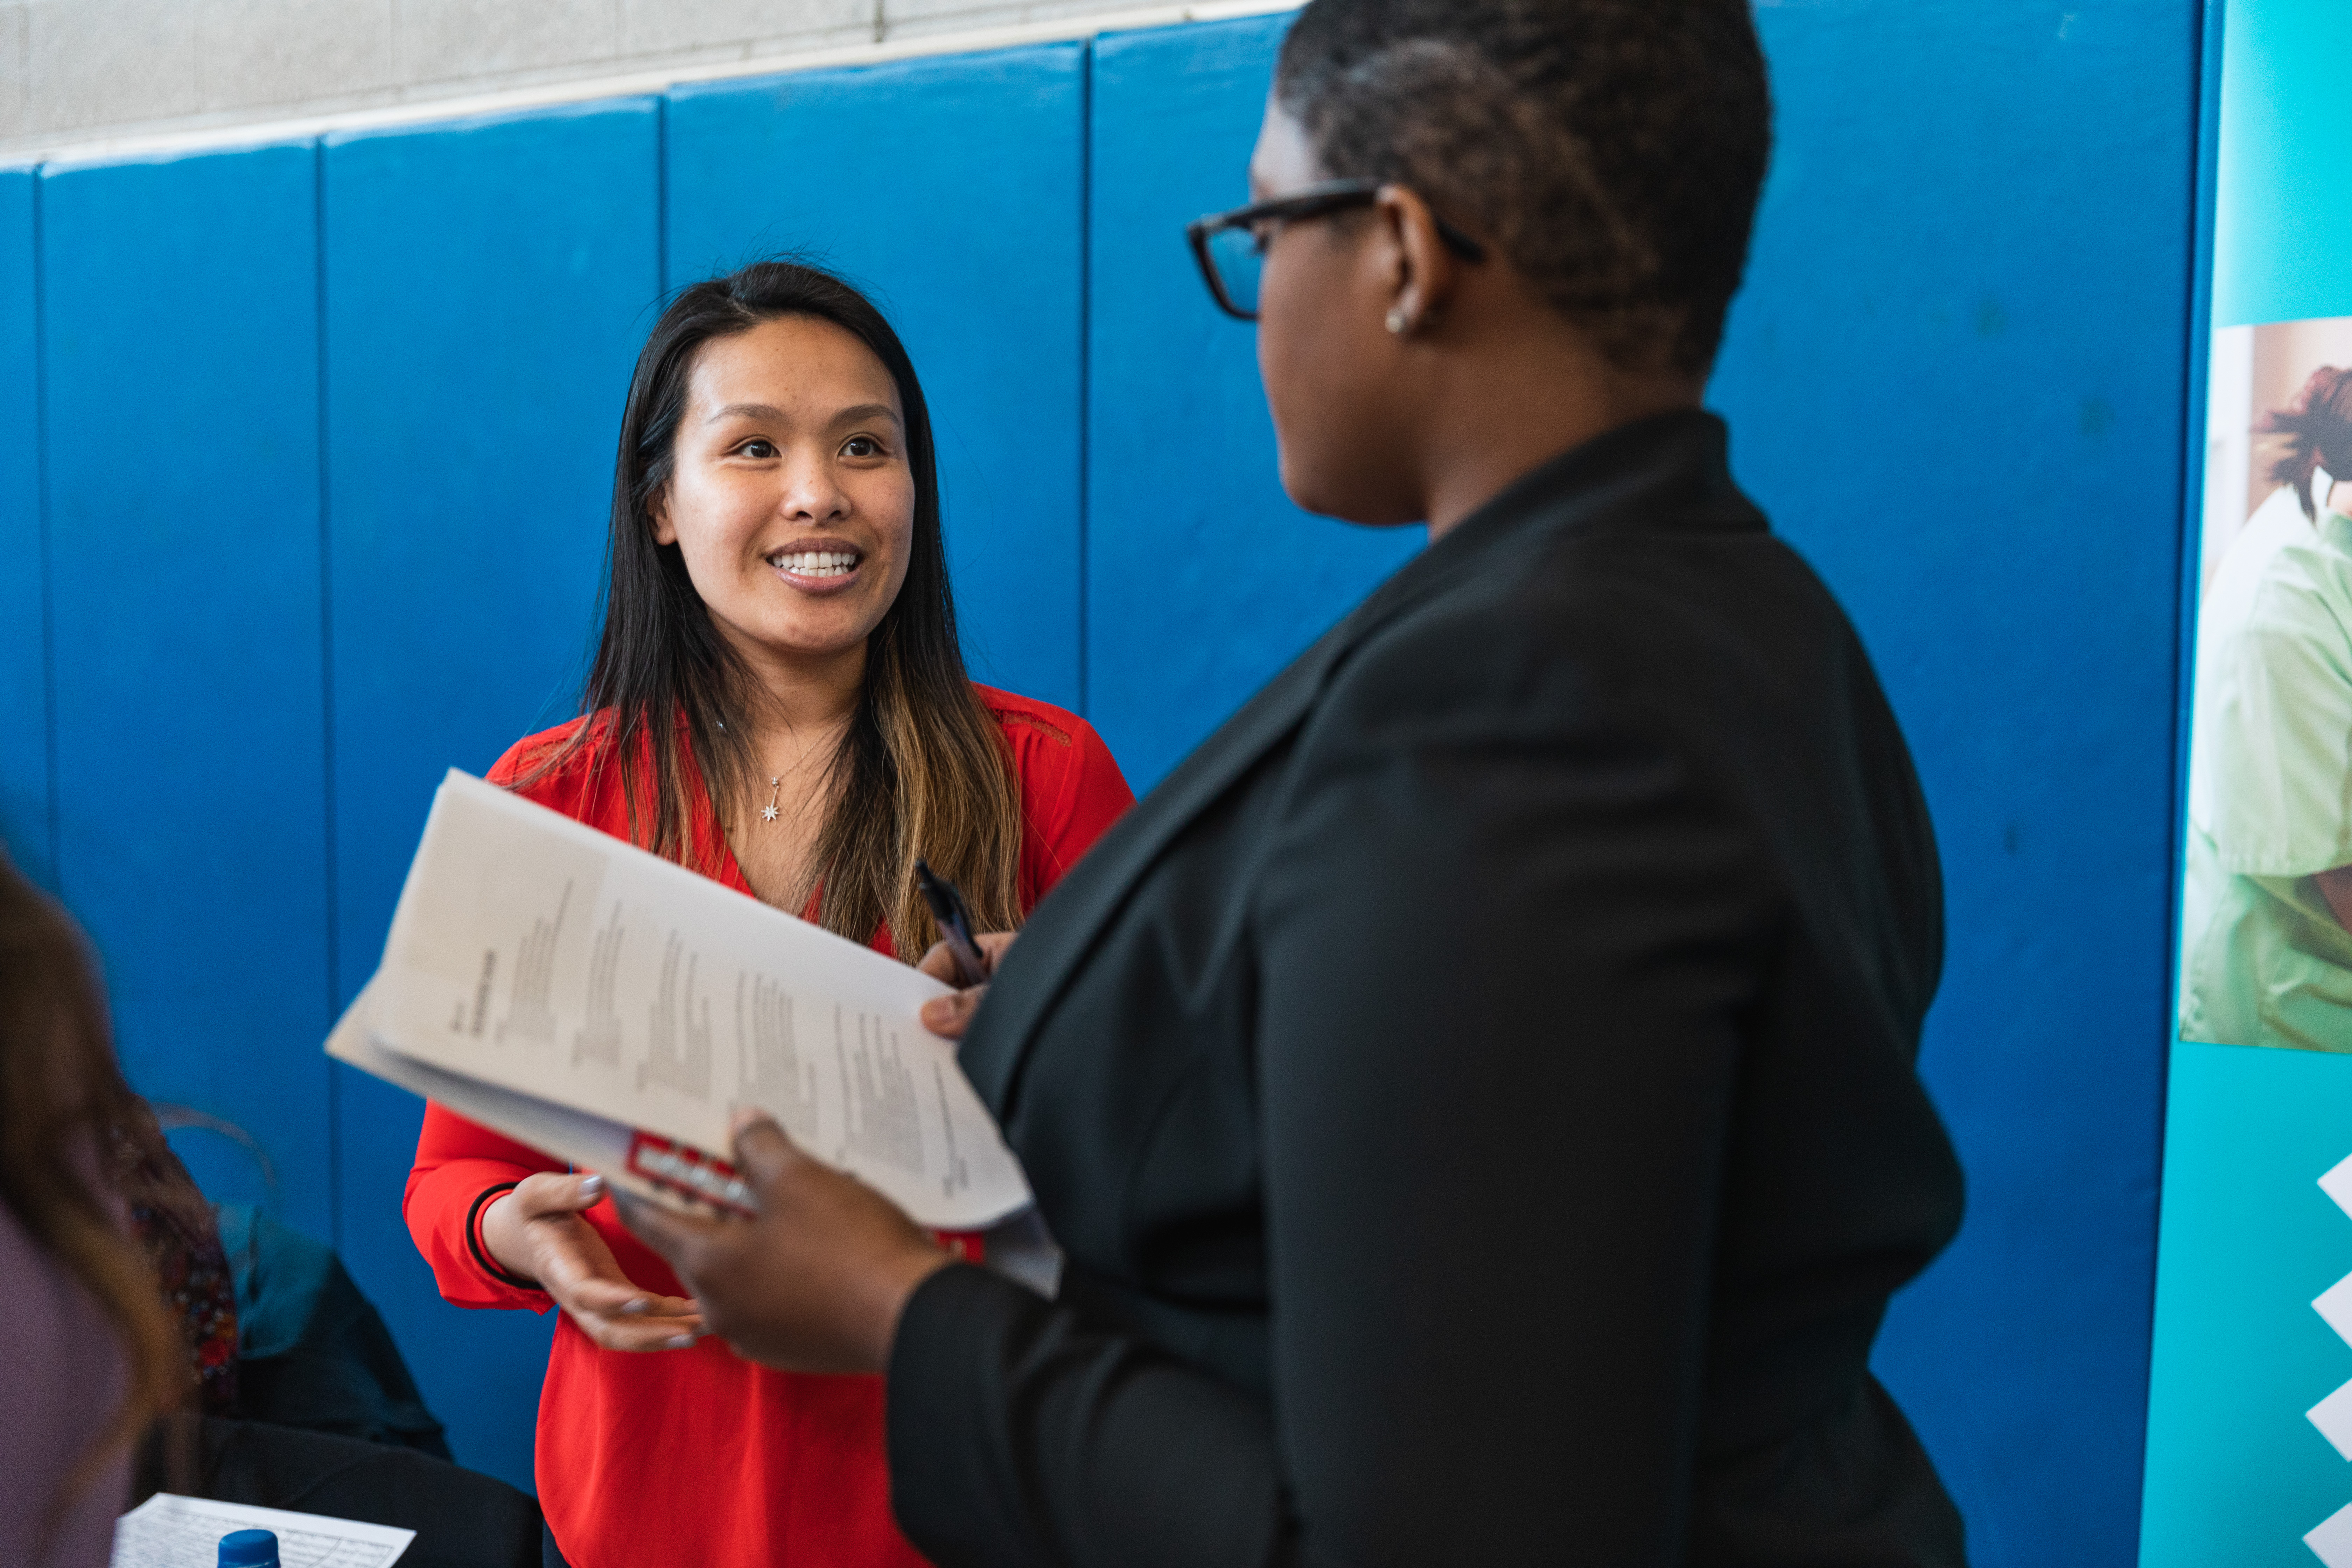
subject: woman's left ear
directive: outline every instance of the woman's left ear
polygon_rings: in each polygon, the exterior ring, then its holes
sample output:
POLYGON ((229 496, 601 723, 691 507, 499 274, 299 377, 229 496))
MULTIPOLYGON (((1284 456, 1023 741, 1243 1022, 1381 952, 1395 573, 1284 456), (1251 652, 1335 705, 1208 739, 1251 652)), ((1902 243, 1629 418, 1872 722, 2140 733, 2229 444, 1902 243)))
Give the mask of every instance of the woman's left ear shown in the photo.
POLYGON ((1391 334, 1403 338, 1434 326, 1454 282, 1454 260, 1437 234, 1435 218, 1418 194, 1404 186, 1384 186, 1378 195, 1378 208, 1387 227, 1389 243, 1393 248, 1393 295, 1383 324, 1391 334))

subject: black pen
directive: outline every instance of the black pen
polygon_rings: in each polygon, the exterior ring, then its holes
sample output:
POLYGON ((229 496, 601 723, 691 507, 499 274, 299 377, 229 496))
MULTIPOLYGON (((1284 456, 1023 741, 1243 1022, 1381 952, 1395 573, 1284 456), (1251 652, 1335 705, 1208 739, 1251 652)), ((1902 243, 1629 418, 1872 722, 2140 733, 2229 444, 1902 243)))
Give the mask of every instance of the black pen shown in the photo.
POLYGON ((961 893, 952 882, 934 873, 923 858, 919 858, 914 865, 919 889, 940 930, 942 940, 958 966, 960 986, 967 988, 983 984, 987 977, 986 963, 973 939, 969 912, 961 893))

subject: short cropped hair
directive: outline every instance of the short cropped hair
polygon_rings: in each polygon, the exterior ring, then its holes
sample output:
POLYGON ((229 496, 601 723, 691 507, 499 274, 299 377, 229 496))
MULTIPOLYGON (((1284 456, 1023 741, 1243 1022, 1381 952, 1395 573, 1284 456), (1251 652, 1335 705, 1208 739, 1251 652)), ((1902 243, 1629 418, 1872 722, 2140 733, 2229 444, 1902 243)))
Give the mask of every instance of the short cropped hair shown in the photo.
POLYGON ((1770 104, 1764 63, 1747 0, 1312 0, 1281 48, 1276 101, 1301 123, 1328 177, 1391 179, 1418 191, 1440 215, 1494 241, 1522 275, 1620 366, 1703 374, 1715 358, 1729 303, 1739 285, 1770 147, 1770 104))

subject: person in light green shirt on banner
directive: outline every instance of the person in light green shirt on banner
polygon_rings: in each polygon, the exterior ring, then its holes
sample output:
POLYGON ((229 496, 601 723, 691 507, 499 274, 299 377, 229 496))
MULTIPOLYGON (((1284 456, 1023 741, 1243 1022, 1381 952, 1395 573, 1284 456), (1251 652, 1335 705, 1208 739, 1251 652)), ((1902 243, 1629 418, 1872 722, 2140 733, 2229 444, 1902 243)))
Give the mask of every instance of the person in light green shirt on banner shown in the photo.
POLYGON ((2179 1031, 2183 1040, 2352 1052, 2352 485, 2332 476, 2352 473, 2352 370, 2317 370, 2290 407, 2268 415, 2258 427, 2277 447, 2269 476, 2279 484, 2230 548, 2201 606, 2194 695, 2179 1031))

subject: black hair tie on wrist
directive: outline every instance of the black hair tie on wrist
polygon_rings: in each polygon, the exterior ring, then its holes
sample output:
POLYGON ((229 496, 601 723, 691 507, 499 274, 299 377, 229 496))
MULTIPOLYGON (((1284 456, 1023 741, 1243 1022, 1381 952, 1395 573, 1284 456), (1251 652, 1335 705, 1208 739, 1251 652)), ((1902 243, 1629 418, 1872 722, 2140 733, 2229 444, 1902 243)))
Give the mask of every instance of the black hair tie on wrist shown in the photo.
POLYGON ((469 1209, 465 1228, 466 1245, 478 1265, 493 1279, 514 1289, 539 1291, 544 1289, 540 1282, 504 1268, 488 1255, 479 1241, 478 1225, 480 1214, 488 1202, 519 1187, 520 1181, 509 1181, 488 1187, 476 1196, 469 1209))

